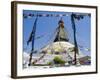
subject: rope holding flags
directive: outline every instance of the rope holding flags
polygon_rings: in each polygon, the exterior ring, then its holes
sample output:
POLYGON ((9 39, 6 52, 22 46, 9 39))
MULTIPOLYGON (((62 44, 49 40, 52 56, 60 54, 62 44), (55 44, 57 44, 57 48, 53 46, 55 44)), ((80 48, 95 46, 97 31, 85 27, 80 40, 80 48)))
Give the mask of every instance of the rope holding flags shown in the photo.
POLYGON ((38 18, 39 17, 36 17, 33 27, 32 31, 29 38, 27 42, 27 46, 31 41, 32 43, 32 47, 30 55, 29 63, 29 67, 31 65, 32 57, 32 56, 34 49, 34 42, 36 30, 36 26, 38 18))
MULTIPOLYGON (((35 14, 31 13, 27 14, 29 13, 25 14, 23 14, 24 19, 25 18, 27 18, 38 17, 36 16, 41 17, 62 17, 71 16, 71 13, 58 14, 48 14, 44 13, 46 14, 40 13, 37 14, 33 13, 35 14)), ((75 18, 78 20, 82 19, 84 15, 85 16, 89 16, 90 18, 91 14, 87 14, 83 13, 82 15, 82 12, 80 16, 80 13, 75 13, 74 15, 74 19, 75 18)))
POLYGON ((35 19, 37 20, 35 20, 33 28, 29 38, 27 42, 27 45, 32 41, 35 36, 36 29, 36 25, 37 21, 38 18, 35 19))
POLYGON ((75 65, 77 64, 76 58, 76 54, 79 54, 77 41, 76 38, 76 32, 75 19, 79 20, 84 18, 84 15, 79 15, 72 13, 71 16, 72 27, 74 36, 74 39, 75 51, 74 57, 75 65))

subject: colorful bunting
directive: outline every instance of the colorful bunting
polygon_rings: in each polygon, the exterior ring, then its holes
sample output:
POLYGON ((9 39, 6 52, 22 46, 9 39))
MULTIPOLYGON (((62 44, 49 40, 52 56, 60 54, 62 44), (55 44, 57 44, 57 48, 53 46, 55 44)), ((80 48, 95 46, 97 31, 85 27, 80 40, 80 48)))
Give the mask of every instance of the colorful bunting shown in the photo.
MULTIPOLYGON (((31 14, 23 14, 24 19, 25 18, 27 18, 38 17, 36 16, 41 17, 60 17, 67 16, 71 16, 71 14, 39 14, 41 13, 37 14, 29 13, 31 14)), ((81 14, 77 13, 77 15, 75 12, 74 18, 78 20, 83 19, 85 15, 86 16, 89 16, 90 18, 91 14, 81 14)))
POLYGON ((58 17, 69 16, 68 14, 23 14, 24 19, 25 18, 36 17, 36 16, 41 17, 58 17))

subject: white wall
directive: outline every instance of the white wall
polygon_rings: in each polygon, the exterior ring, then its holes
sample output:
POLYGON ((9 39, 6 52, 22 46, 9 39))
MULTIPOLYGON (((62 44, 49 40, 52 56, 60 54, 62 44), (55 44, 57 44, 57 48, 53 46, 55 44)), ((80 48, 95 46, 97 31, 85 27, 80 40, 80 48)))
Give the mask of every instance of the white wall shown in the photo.
MULTIPOLYGON (((11 5, 11 0, 0 0, 0 80, 14 80, 10 78, 10 72, 11 68, 10 70, 11 66, 10 66, 11 64, 11 47, 10 49, 11 45, 11 11, 10 13, 11 7, 10 9, 11 5)), ((53 77, 37 78, 31 78, 28 80, 100 80, 100 70, 99 68, 99 72, 98 74, 84 75, 67 76, 53 77)), ((38 1, 36 0, 29 0, 32 1, 37 2, 41 1, 39 2, 44 2, 59 3, 73 4, 94 5, 100 5, 100 1, 98 0, 38 0, 38 1)), ((99 43, 100 45, 100 37, 99 38, 98 42, 99 41, 98 45, 99 43)), ((99 20, 98 23, 100 20, 100 16, 98 16, 99 20)), ((98 33, 100 34, 100 32, 98 29, 98 33)), ((98 60, 99 62, 97 63, 100 63, 100 59, 98 60)), ((100 64, 98 64, 98 67, 100 67, 100 64)), ((99 9, 99 14, 100 12, 100 7, 99 9)), ((99 56, 100 58, 100 54, 98 54, 99 56)), ((27 0, 23 0, 25 1, 27 0)), ((22 80, 24 80, 23 78, 22 80)))

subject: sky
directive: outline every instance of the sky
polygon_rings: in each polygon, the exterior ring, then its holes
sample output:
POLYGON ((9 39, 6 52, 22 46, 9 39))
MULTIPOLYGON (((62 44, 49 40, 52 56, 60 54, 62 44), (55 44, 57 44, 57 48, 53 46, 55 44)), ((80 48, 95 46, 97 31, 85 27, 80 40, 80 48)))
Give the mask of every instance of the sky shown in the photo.
MULTIPOLYGON (((35 39, 35 43, 34 48, 35 50, 39 50, 50 43, 52 43, 54 39, 55 35, 54 34, 55 31, 58 26, 58 22, 61 18, 62 17, 39 17, 37 21, 36 30, 36 37, 42 36, 44 36, 38 39, 35 39)), ((75 20, 76 30, 76 36, 79 49, 86 55, 90 55, 91 53, 91 51, 87 51, 86 49, 88 48, 89 50, 91 46, 90 35, 91 37, 91 17, 87 16, 83 17, 85 18, 79 20, 75 20)), ((71 16, 69 16, 73 13, 71 12, 57 12, 43 11, 39 11, 27 10, 23 10, 23 14, 31 14, 29 13, 34 14, 55 14, 53 15, 58 14, 68 14, 67 16, 63 16, 62 19, 63 19, 65 27, 65 30, 68 35, 69 41, 70 43, 74 43, 73 36, 73 31, 71 21, 71 16)), ((29 38, 30 34, 32 31, 33 25, 36 18, 35 15, 34 17, 30 17, 26 18, 23 17, 23 51, 24 51, 29 53, 31 50, 31 42, 27 47, 27 42, 29 38)), ((82 13, 76 12, 79 14, 84 14, 82 13)), ((86 14, 88 13, 83 13, 86 14)))

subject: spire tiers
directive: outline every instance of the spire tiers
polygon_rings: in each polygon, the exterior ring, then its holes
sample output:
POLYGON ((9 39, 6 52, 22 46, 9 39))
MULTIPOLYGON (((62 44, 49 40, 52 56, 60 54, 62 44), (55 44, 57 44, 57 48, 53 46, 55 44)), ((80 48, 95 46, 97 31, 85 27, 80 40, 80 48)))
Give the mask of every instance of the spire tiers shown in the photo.
POLYGON ((66 41, 67 42, 69 40, 67 34, 67 32, 65 32, 64 23, 65 22, 61 19, 60 21, 59 19, 58 25, 57 32, 54 42, 61 41, 66 41))
POLYGON ((62 19, 58 22, 58 24, 60 27, 64 28, 64 23, 62 19))

